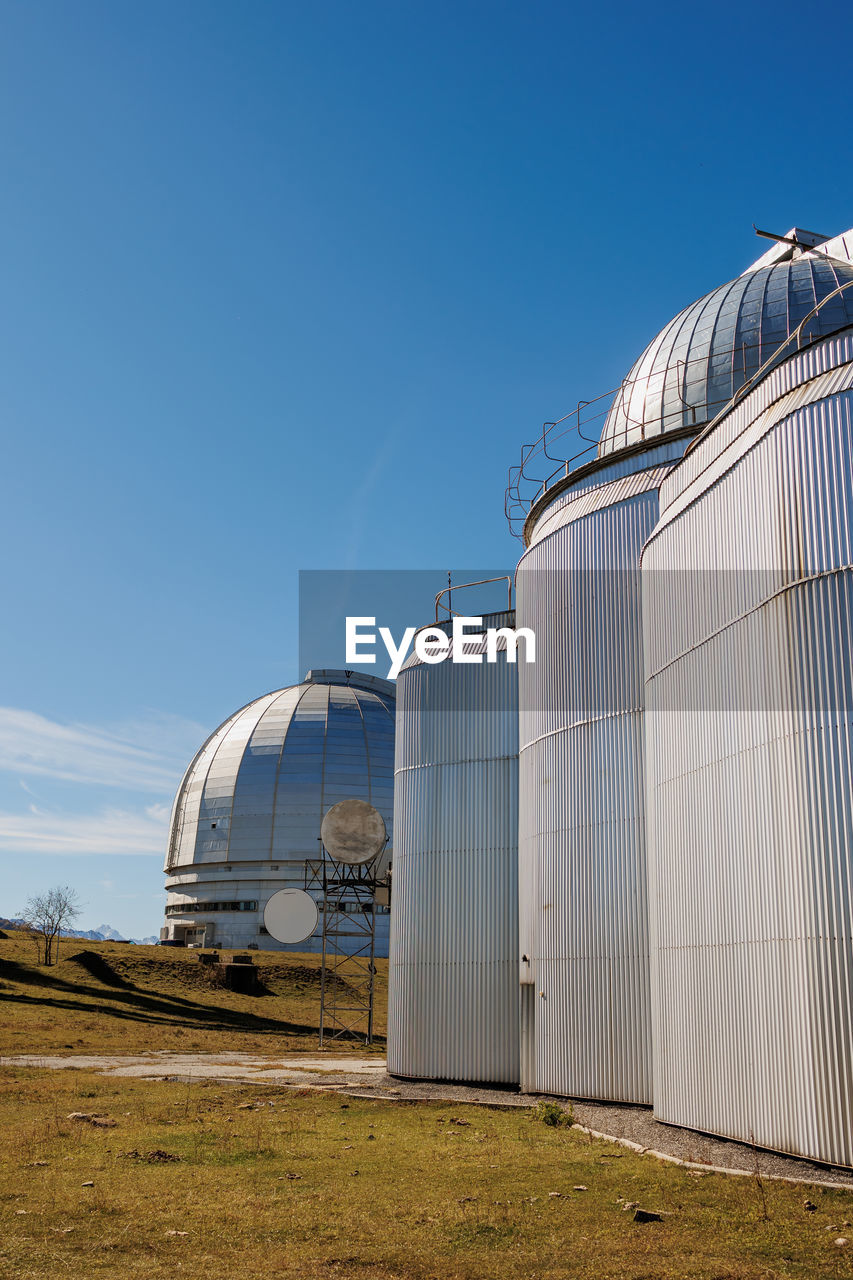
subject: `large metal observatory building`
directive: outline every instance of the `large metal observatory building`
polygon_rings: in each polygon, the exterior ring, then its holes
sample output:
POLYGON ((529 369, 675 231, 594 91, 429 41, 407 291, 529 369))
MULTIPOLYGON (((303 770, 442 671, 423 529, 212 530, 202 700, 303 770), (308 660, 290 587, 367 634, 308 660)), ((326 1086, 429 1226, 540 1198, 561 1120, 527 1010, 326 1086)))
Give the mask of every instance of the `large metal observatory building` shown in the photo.
MULTIPOLYGON (((570 1096, 651 1103, 664 1121, 834 1163, 853 1165, 853 273, 853 232, 830 239, 794 229, 740 276, 690 305, 659 332, 630 371, 610 404, 594 457, 581 449, 544 480, 566 426, 528 448, 509 488, 509 508, 523 515, 525 551, 517 574, 517 620, 537 633, 537 663, 518 669, 518 1016, 505 1018, 504 1036, 518 1036, 521 1087, 570 1096)), ((415 1026, 404 1008, 389 1023, 390 1055, 414 1061, 415 1026)), ((481 1057, 446 1053, 457 1079, 479 1080, 481 1057)), ((443 1033, 467 1045, 471 1030, 447 1018, 443 1033)), ((398 709, 398 734, 408 731, 409 701, 398 709)), ((463 884, 444 873, 443 892, 458 893, 463 884)))
MULTIPOLYGON (((311 887, 308 865, 321 857, 320 828, 325 811, 341 800, 355 798, 370 802, 382 815, 389 834, 392 830, 395 696, 393 683, 353 671, 311 670, 301 684, 266 694, 235 713, 210 736, 193 759, 180 785, 173 805, 166 865, 167 906, 162 940, 217 947, 319 951, 322 939, 316 935, 294 946, 284 946, 267 933, 263 924, 264 906, 277 889, 311 887)), ((376 955, 388 955, 389 916, 387 908, 376 904, 376 955)), ((390 863, 390 848, 376 871, 381 875, 390 863)))

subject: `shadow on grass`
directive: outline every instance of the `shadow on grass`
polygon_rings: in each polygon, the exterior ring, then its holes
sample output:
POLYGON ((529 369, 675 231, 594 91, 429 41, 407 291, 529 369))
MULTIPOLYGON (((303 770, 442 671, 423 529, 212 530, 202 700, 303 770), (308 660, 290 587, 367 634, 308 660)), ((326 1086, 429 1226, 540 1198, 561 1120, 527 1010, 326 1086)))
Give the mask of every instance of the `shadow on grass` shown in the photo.
POLYGON ((239 1030, 247 1032, 272 1032, 298 1035, 318 1033, 315 1025, 301 1024, 220 1007, 215 1008, 178 996, 150 995, 131 987, 104 990, 82 983, 75 983, 51 974, 38 974, 13 962, 0 960, 0 977, 25 985, 47 988, 51 994, 35 995, 0 992, 0 1000, 11 1003, 105 1014, 120 1019, 148 1022, 153 1025, 175 1023, 187 1028, 214 1030, 239 1030))
POLYGON ((92 951, 83 951, 66 958, 66 962, 73 962, 99 981, 106 985, 131 990, 136 990, 135 984, 122 977, 104 957, 92 951))
MULTIPOLYGON (((304 1024, 221 1007, 215 1008, 180 996, 147 994, 120 978, 106 962, 95 956, 114 975, 107 990, 71 981, 49 973, 36 973, 27 967, 8 960, 0 960, 0 977, 24 985, 47 988, 50 994, 29 994, 0 991, 0 1003, 37 1008, 50 1008, 90 1014, 102 1014, 118 1020, 161 1026, 177 1025, 187 1030, 306 1036, 317 1036, 318 1024, 304 1024)), ((95 966, 81 966, 96 978, 95 966)), ((384 1037, 373 1035, 377 1046, 385 1043, 384 1037)), ((72 957, 80 964, 80 956, 72 957)))

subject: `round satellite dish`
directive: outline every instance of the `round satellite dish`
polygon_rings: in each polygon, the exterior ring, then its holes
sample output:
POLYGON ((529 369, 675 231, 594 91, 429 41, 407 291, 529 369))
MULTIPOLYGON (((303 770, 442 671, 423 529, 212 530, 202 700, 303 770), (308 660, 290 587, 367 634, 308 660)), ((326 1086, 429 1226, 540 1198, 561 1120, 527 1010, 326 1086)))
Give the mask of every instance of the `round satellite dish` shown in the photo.
POLYGON ((344 800, 334 805, 326 812, 321 825, 321 836, 323 844, 333 859, 352 865, 360 865, 370 861, 381 853, 387 841, 387 831, 381 814, 370 804, 362 800, 353 798, 344 800))
POLYGON ((293 944, 304 940, 312 935, 317 926, 319 915, 316 903, 306 892, 296 889, 283 889, 273 894, 264 908, 264 925, 270 935, 279 942, 293 944))

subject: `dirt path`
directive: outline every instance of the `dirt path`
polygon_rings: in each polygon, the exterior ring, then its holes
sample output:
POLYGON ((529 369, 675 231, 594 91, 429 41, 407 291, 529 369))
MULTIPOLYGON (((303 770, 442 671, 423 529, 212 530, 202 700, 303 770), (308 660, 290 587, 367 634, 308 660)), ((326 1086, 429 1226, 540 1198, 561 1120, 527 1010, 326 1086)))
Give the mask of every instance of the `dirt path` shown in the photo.
POLYGON ((103 1074, 148 1079, 178 1078, 183 1079, 204 1079, 273 1085, 299 1084, 340 1088, 352 1078, 354 1082, 386 1078, 385 1059, 334 1055, 311 1057, 303 1055, 272 1059, 237 1052, 181 1054, 169 1050, 133 1055, 25 1055, 0 1058, 0 1067, 12 1065, 64 1069, 92 1070, 103 1074))
MULTIPOLYGON (((388 1075, 384 1058, 334 1055, 295 1055, 272 1059, 239 1052, 185 1054, 164 1051, 133 1055, 28 1055, 0 1058, 0 1068, 17 1066, 95 1071, 107 1075, 155 1079, 201 1080, 313 1089, 391 1101, 440 1101, 510 1108, 531 1108, 543 1100, 539 1095, 525 1095, 508 1088, 476 1087, 425 1081, 405 1081, 388 1075)), ((650 1108, 602 1103, 572 1102, 575 1121, 585 1129, 657 1156, 691 1164, 695 1168, 754 1175, 757 1168, 762 1177, 784 1179, 815 1185, 853 1187, 853 1171, 831 1168, 664 1124, 654 1119, 650 1108)), ((566 1099, 553 1099, 567 1106, 566 1099)))

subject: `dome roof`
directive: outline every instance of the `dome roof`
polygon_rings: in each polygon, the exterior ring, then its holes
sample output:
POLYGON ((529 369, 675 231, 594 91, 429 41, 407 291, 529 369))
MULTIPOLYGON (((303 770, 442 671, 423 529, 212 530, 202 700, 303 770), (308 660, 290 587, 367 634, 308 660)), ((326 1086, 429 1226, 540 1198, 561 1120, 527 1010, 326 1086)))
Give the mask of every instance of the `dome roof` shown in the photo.
POLYGON ((212 734, 193 759, 180 785, 173 808, 166 871, 176 872, 193 864, 270 861, 298 861, 319 856, 320 823, 327 809, 342 799, 357 797, 372 803, 382 814, 390 833, 392 825, 395 702, 393 683, 354 672, 310 671, 303 683, 267 694, 238 711, 212 734))
MULTIPOLYGON (((841 285, 853 281, 853 265, 815 254, 752 270, 710 292, 680 313, 655 337, 631 369, 612 403, 601 437, 598 454, 604 456, 644 440, 700 426, 711 420, 747 380, 776 352, 815 306, 841 285)), ((818 339, 853 324, 853 286, 826 303, 805 326, 802 344, 818 339)))

